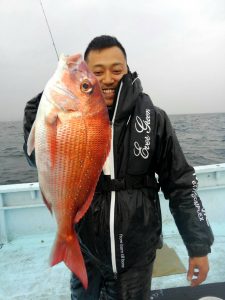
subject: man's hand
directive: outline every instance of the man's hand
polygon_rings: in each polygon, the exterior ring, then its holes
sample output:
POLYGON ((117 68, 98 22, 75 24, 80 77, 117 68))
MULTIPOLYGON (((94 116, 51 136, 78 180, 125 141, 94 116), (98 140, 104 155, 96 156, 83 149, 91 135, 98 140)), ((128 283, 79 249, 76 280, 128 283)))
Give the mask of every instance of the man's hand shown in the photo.
POLYGON ((200 284, 206 279, 209 269, 208 256, 203 256, 205 257, 195 257, 189 258, 189 269, 187 274, 187 278, 190 282, 191 280, 191 285, 192 287, 196 286, 200 284))

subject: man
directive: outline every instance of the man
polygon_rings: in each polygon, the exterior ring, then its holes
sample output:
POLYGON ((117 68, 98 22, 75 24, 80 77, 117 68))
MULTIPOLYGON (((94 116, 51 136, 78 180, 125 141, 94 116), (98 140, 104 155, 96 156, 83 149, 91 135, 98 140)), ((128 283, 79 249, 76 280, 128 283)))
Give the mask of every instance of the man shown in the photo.
MULTIPOLYGON (((169 203, 171 211, 189 254, 189 264, 188 277, 193 287, 205 281, 209 268, 207 255, 213 242, 213 236, 201 203, 196 191, 197 187, 197 180, 193 169, 186 161, 168 117, 164 111, 154 106, 148 95, 144 94, 137 74, 129 71, 125 49, 116 38, 109 36, 100 36, 92 40, 86 49, 84 57, 87 64, 98 80, 108 109, 112 127, 112 150, 109 158, 110 164, 109 173, 101 174, 91 206, 86 214, 76 227, 87 269, 89 282, 88 289, 84 290, 78 279, 73 274, 71 280, 71 299, 99 299, 101 292, 109 299, 150 299, 150 288, 153 264, 155 257, 156 250, 160 243, 161 229, 161 216, 158 193, 160 187, 169 203), (158 182, 155 177, 155 172, 158 176, 158 182)), ((41 95, 40 93, 37 97, 28 102, 25 109, 24 124, 25 143, 24 148, 26 154, 26 141, 36 114, 41 95)), ((27 158, 31 164, 35 164, 34 155, 27 158)))

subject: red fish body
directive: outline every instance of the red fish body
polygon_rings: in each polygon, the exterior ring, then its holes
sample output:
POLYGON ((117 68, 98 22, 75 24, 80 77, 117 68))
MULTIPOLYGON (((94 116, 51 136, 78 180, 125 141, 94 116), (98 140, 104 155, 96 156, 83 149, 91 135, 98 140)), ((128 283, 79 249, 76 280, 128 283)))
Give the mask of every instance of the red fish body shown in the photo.
POLYGON ((61 56, 57 70, 46 86, 38 110, 37 115, 28 140, 28 155, 35 148, 36 161, 40 188, 44 200, 50 211, 55 214, 57 225, 57 234, 50 258, 50 262, 52 266, 63 260, 70 270, 76 274, 86 289, 88 283, 85 265, 76 234, 73 226, 83 217, 90 205, 93 197, 97 182, 110 148, 110 127, 107 109, 96 78, 88 69, 80 54, 69 57, 61 56))

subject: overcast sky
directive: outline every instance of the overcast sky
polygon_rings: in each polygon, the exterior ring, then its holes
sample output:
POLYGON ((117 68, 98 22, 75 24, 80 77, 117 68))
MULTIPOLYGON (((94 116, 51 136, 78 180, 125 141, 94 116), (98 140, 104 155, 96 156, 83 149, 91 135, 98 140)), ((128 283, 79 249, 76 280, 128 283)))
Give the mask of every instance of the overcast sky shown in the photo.
MULTIPOLYGON (((127 52, 130 69, 138 73, 145 91, 151 96, 154 104, 166 110, 168 114, 190 113, 225 112, 225 0, 117 0, 42 0, 43 4, 57 49, 59 53, 71 54, 79 52, 83 53, 90 40, 97 35, 108 34, 116 36, 124 46, 127 52)), ((42 90, 56 68, 57 60, 39 0, 0 0, 0 121, 11 120, 22 120, 25 103, 42 90)))

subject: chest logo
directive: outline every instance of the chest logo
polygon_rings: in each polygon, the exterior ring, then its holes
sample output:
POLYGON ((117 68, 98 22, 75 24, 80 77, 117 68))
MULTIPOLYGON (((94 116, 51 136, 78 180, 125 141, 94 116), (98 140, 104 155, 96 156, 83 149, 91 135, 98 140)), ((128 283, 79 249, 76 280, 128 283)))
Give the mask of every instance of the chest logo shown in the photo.
POLYGON ((150 143, 150 135, 151 129, 150 125, 151 121, 150 114, 150 109, 146 109, 146 114, 145 119, 143 119, 138 116, 136 116, 135 125, 135 129, 138 134, 141 135, 142 143, 137 141, 134 141, 134 154, 136 157, 140 156, 144 159, 146 159, 149 157, 150 143))

